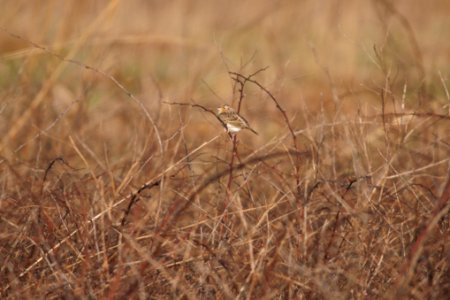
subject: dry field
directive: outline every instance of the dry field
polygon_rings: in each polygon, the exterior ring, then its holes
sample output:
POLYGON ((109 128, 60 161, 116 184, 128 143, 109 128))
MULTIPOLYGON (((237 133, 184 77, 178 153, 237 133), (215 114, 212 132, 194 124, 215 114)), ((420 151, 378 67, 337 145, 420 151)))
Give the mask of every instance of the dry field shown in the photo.
POLYGON ((0 0, 0 299, 422 299, 445 299, 450 293, 450 92, 450 2, 445 0, 249 1, 154 1, 0 0), (230 137, 213 113, 224 102, 238 109, 259 135, 246 130, 230 137))

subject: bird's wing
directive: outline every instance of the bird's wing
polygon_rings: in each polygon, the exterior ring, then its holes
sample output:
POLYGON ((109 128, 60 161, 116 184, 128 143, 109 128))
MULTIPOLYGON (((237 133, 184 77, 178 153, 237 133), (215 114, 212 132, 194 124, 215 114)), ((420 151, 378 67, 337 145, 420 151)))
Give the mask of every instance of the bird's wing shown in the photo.
POLYGON ((237 115, 237 116, 241 123, 242 122, 245 126, 245 127, 249 127, 249 123, 243 116, 239 115, 237 115))

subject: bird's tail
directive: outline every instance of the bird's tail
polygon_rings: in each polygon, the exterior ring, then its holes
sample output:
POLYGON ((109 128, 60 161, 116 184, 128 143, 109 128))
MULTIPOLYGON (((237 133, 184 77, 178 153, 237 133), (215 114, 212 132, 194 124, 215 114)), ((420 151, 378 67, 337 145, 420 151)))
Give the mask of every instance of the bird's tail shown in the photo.
POLYGON ((246 127, 246 129, 250 130, 252 132, 257 135, 259 134, 255 131, 255 130, 250 127, 246 127))

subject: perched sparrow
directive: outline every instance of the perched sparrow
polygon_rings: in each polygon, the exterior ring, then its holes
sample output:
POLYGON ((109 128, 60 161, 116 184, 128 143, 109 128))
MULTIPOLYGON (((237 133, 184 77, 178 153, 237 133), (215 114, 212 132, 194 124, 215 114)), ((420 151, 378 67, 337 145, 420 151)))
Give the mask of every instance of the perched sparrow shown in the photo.
POLYGON ((259 134, 256 131, 251 128, 246 120, 241 116, 232 108, 228 105, 223 105, 217 109, 217 116, 226 126, 229 133, 236 133, 243 129, 247 129, 251 131, 255 134, 259 134))

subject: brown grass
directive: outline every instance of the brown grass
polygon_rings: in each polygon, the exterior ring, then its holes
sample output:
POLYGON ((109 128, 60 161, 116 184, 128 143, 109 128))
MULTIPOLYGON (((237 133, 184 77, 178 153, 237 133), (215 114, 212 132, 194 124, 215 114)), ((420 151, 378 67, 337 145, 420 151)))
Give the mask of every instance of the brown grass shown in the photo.
POLYGON ((450 97, 449 93, 450 53, 448 1, 238 1, 14 1, 0 11, 0 133, 0 294, 1 298, 63 298, 158 299, 162 298, 239 299, 444 299, 450 292, 449 217, 450 199, 450 97), (211 112, 225 102, 239 109, 259 135, 243 132, 231 138, 211 112))

